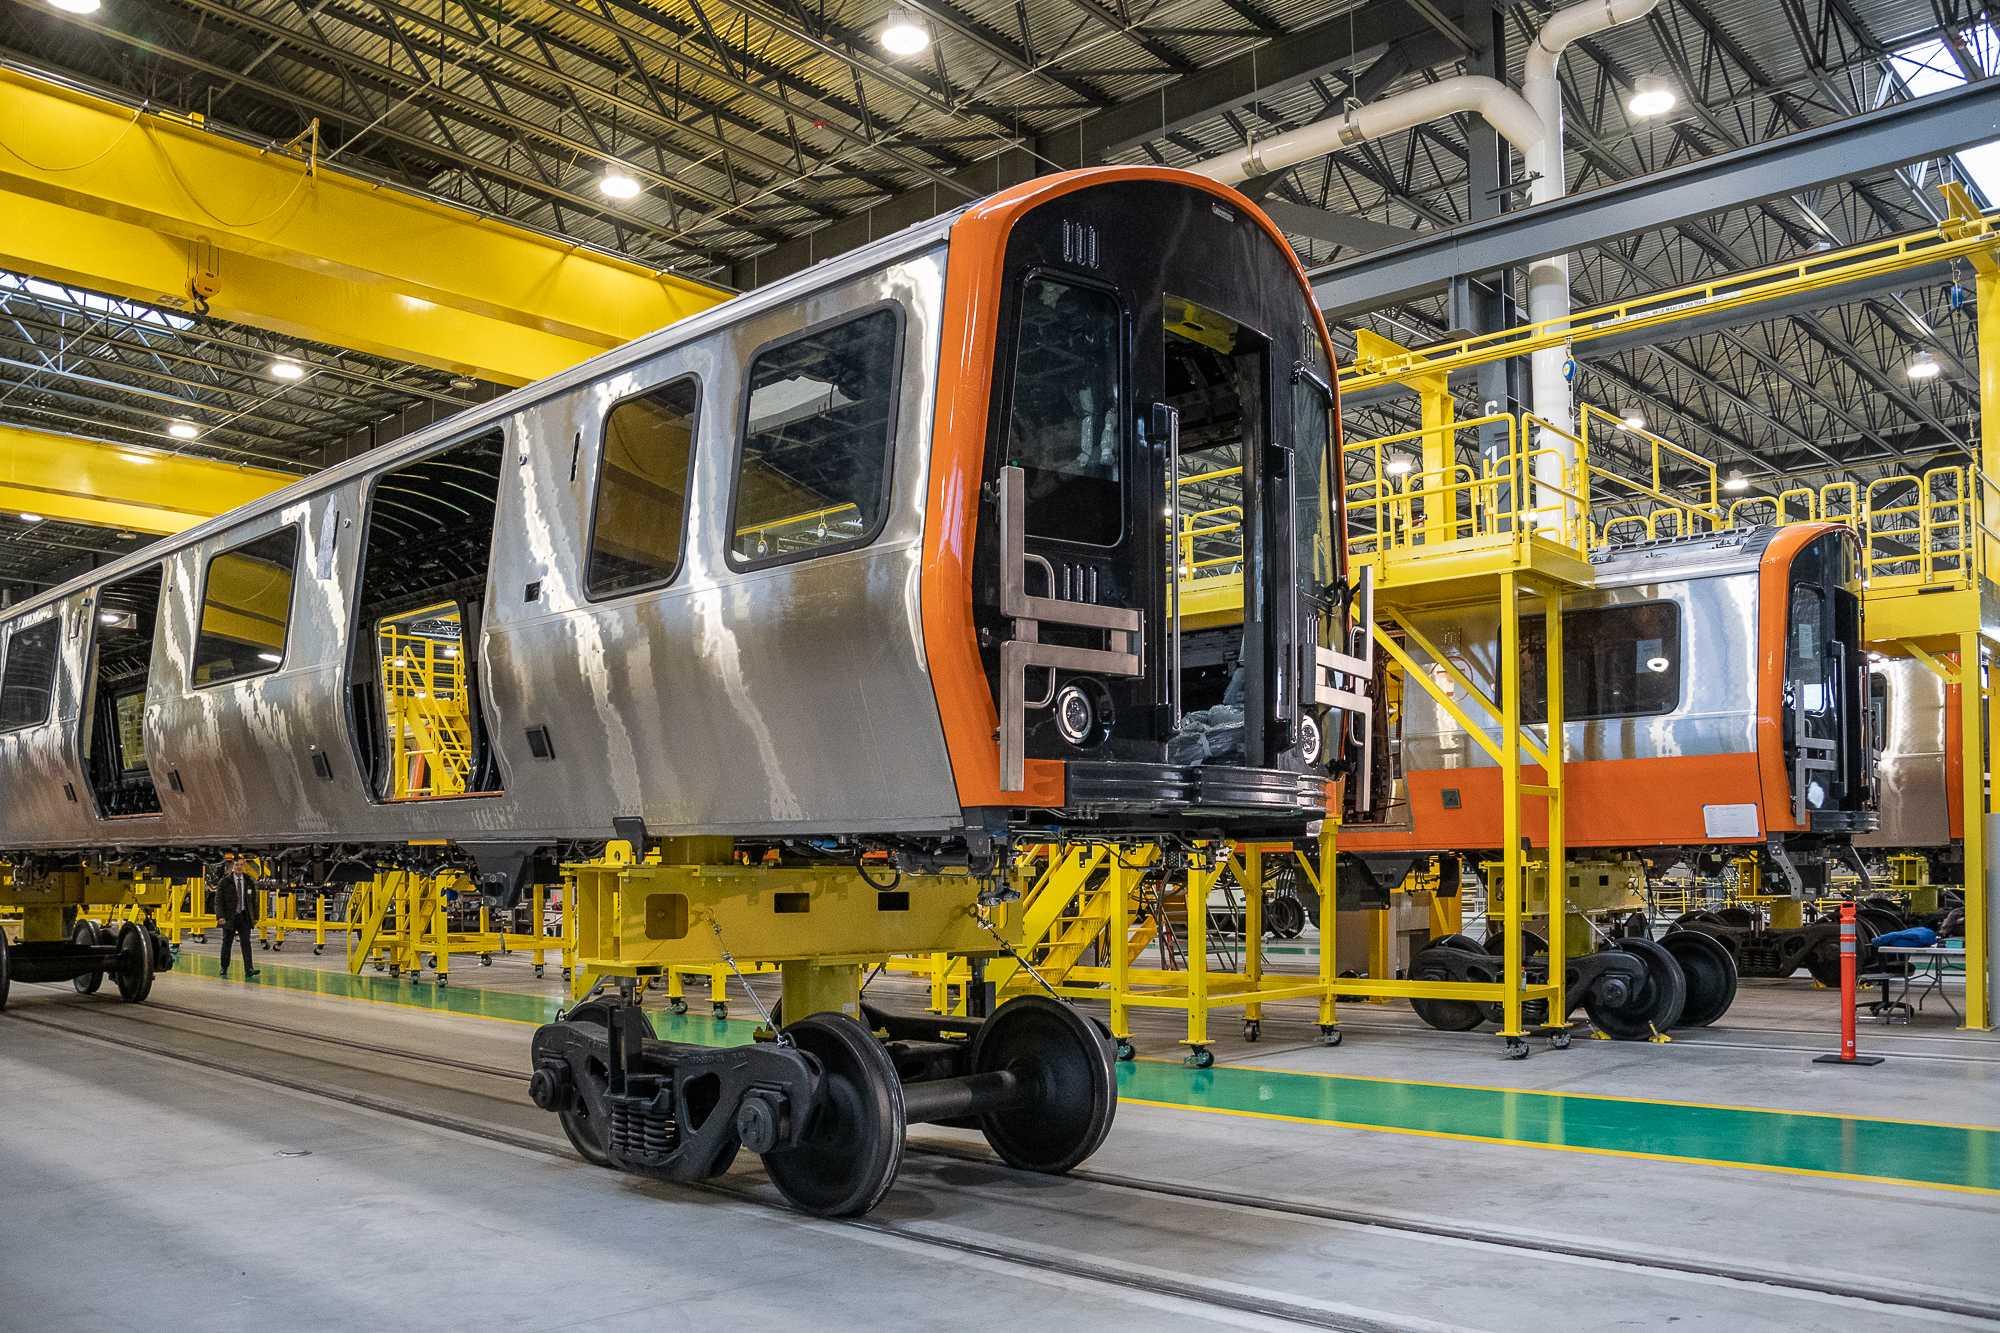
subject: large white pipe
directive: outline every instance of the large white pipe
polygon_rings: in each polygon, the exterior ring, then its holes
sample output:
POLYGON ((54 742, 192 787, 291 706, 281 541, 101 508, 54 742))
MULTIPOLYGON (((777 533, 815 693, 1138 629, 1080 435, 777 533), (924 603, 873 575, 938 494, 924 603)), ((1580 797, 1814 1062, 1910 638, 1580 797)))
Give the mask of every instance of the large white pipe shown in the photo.
MULTIPOLYGON (((1544 24, 1526 53, 1522 95, 1547 131, 1532 149, 1523 149, 1531 179, 1529 202, 1542 203, 1562 197, 1567 192, 1562 93, 1558 69, 1563 52, 1576 40, 1646 16, 1660 0, 1589 0, 1557 11, 1544 24)), ((1567 432, 1574 429, 1574 391, 1564 372, 1572 356, 1569 344, 1534 351, 1531 356, 1531 395, 1534 414, 1567 432)), ((1529 269, 1529 318, 1532 323, 1564 319, 1571 313, 1568 256, 1559 254, 1534 262, 1529 269)), ((1546 450, 1536 460, 1537 479, 1558 488, 1574 459, 1574 445, 1567 439, 1544 431, 1537 445, 1546 450)), ((1558 509, 1548 515, 1548 526, 1563 512, 1558 509)))
POLYGON ((1230 185, 1325 156, 1338 150, 1460 113, 1478 114, 1525 156, 1531 156, 1547 138, 1542 119, 1522 95, 1492 78, 1468 75, 1444 80, 1363 106, 1352 107, 1339 117, 1315 122, 1193 165, 1190 170, 1230 185))
MULTIPOLYGON (((1579 39, 1646 16, 1660 0, 1586 0, 1555 12, 1539 31, 1526 56, 1522 90, 1518 93, 1490 77, 1466 75, 1423 86, 1192 165, 1192 171, 1231 185, 1453 114, 1478 114, 1523 155, 1532 178, 1529 195, 1532 204, 1561 198, 1567 191, 1559 62, 1565 50, 1579 39)), ((1573 392, 1565 373, 1571 350, 1567 344, 1531 354, 1531 400, 1534 413, 1565 432, 1574 431, 1573 392)), ((1558 255, 1534 263, 1529 270, 1529 312, 1532 323, 1565 318, 1570 312, 1570 283, 1567 256, 1558 255)), ((1576 451, 1569 439, 1545 431, 1537 442, 1536 477, 1550 486, 1563 488, 1576 451)), ((1567 507, 1557 506, 1537 519, 1545 527, 1559 522, 1567 507)))

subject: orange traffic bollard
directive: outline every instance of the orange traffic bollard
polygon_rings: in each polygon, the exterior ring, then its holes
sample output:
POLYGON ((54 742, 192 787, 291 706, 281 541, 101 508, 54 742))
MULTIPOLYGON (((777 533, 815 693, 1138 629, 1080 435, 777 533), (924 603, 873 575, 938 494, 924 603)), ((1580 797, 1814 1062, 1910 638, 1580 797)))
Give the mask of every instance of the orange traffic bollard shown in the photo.
POLYGON ((1855 908, 1853 902, 1845 902, 1840 908, 1839 929, 1842 1011, 1841 1049, 1839 1053, 1815 1057, 1814 1063, 1845 1065, 1874 1065, 1882 1063, 1882 1057, 1856 1055, 1856 1030, 1858 947, 1855 908))

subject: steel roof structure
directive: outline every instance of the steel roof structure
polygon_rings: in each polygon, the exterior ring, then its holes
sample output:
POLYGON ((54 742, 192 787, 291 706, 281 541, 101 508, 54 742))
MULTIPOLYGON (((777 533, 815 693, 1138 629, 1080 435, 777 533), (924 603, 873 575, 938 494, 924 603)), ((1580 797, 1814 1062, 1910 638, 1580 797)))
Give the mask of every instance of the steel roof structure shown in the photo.
MULTIPOLYGON (((33 0, 0 4, 0 60, 281 144, 317 123, 324 163, 727 287, 752 286, 1038 171, 1093 161, 1184 163, 1476 66, 1519 81, 1522 49, 1551 8, 1547 0, 900 0, 129 0, 77 16, 33 0), (921 57, 895 59, 875 38, 893 7, 919 16, 935 39, 921 57), (637 199, 613 203, 595 185, 613 167, 644 187, 637 199)), ((1923 273, 1842 302, 1580 355, 1579 398, 1643 414, 1651 427, 1755 479, 1912 469, 1964 447, 1976 401, 1969 284, 1923 273), (1933 352, 1945 373, 1918 384, 1903 369, 1918 350, 1933 352)), ((1563 62, 1571 191, 1588 191, 1894 104, 1930 86, 2000 73, 1992 11, 1973 0, 1665 0, 1649 18, 1577 44, 1563 62), (1624 99, 1647 74, 1673 83, 1681 102, 1658 120, 1632 118, 1624 99)), ((486 395, 488 388, 421 368, 0 274, 0 421, 290 468, 310 468, 486 395), (165 437, 166 423, 190 401, 219 410, 226 422, 190 442, 165 437), (305 362, 305 380, 280 384, 265 372, 274 355, 305 362)), ((1957 164, 1942 158, 1707 215, 1572 254, 1578 306, 1923 226, 1943 214, 1934 184, 1957 164)), ((1518 162, 1480 197, 1474 160, 1491 133, 1464 116, 1335 153, 1255 183, 1311 268, 1512 207, 1522 197, 1518 162)), ((37 580, 73 560, 72 534, 0 533, 0 580, 37 580)), ((1368 312, 1366 325, 1407 344, 1441 337, 1450 322, 1441 295, 1368 312)), ((1346 429, 1365 434, 1410 423, 1414 406, 1389 398, 1353 408, 1346 429)))

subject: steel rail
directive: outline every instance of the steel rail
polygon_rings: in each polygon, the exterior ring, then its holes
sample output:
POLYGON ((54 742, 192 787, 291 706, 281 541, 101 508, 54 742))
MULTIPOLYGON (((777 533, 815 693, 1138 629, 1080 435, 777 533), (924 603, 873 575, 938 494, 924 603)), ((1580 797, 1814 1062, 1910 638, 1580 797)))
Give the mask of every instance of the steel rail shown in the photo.
MULTIPOLYGON (((1560 1237, 1502 1231, 1484 1223, 1460 1223, 1246 1194, 1077 1167, 1066 1177, 1095 1186, 1341 1225, 1374 1228, 1499 1250, 1552 1255, 1611 1266, 1798 1292, 1861 1304, 1955 1315, 2000 1322, 2000 1303, 1937 1290, 1889 1288, 1803 1273, 1780 1273, 1707 1257, 1685 1257, 1560 1237)), ((1038 1269, 1316 1327, 1365 1330, 1387 1329, 1395 1325, 1293 1304, 1219 1292, 1207 1286, 960 1238, 942 1237, 860 1217, 840 1224, 1038 1269)), ((254 1080, 572 1161, 579 1160, 565 1143, 404 1106, 368 1094, 319 1087, 262 1070, 243 1069, 210 1057, 163 1049, 15 1011, 6 1014, 48 1028, 254 1080)), ((150 1003, 148 1007, 243 1027, 525 1083, 526 1073, 389 1048, 229 1015, 150 1003)), ((988 1153, 943 1145, 907 1143, 906 1153, 991 1166, 1001 1174, 1019 1174, 988 1153)), ((777 1210, 790 1211, 788 1206, 715 1182, 697 1182, 692 1187, 777 1210)), ((962 1192, 977 1188, 960 1183, 953 1187, 962 1192)))

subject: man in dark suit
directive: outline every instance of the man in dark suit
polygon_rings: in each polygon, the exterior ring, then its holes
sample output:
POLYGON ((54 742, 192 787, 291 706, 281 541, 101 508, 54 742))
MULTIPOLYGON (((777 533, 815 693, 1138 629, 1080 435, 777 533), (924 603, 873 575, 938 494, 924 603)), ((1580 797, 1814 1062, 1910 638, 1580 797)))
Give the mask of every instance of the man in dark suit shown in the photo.
POLYGON ((256 917, 257 901, 256 882, 242 857, 231 853, 224 860, 223 871, 213 885, 215 909, 222 932, 221 955, 221 974, 226 977, 230 969, 232 941, 240 939, 245 979, 253 978, 259 974, 253 963, 251 929, 256 917))

